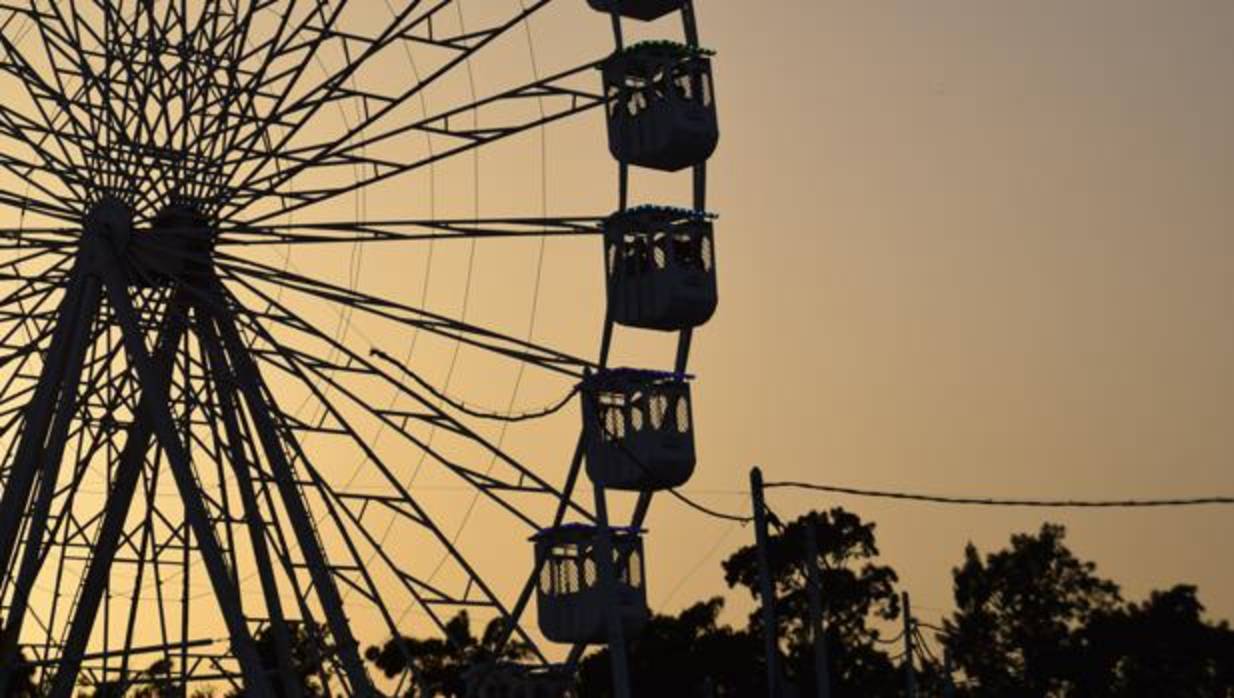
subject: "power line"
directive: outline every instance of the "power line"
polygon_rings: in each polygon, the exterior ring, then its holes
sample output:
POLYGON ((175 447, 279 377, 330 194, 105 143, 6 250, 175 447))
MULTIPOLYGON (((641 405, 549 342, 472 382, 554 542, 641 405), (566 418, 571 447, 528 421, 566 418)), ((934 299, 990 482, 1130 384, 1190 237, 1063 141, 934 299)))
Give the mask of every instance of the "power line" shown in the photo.
POLYGON ((788 481, 765 483, 765 489, 802 489, 863 497, 902 500, 939 504, 1037 508, 1154 508, 1214 505, 1234 505, 1234 497, 1218 496, 1175 499, 1086 500, 1061 499, 1057 500, 1033 499, 1018 499, 946 496, 890 491, 871 490, 801 482, 788 481))
POLYGON ((577 387, 573 388, 561 398, 544 407, 516 412, 502 412, 471 406, 459 399, 450 396, 443 390, 437 388, 425 379, 380 349, 374 347, 370 351, 370 355, 381 359, 395 366, 435 397, 462 413, 476 418, 506 422, 516 422, 547 417, 565 408, 578 391, 577 387))
POLYGON ((718 511, 707 507, 692 499, 676 489, 671 489, 667 491, 674 497, 695 510, 713 517, 743 524, 749 523, 753 521, 753 516, 743 516, 730 514, 718 511))

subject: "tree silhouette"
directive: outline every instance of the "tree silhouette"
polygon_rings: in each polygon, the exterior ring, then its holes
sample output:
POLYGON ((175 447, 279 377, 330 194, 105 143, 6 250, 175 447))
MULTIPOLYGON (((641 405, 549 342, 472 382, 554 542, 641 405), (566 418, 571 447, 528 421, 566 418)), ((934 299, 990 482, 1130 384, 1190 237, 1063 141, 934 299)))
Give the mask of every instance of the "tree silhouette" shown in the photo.
POLYGON ((1094 563, 1081 561, 1064 545, 1065 528, 1046 523, 1036 535, 1023 534, 1012 536, 1010 549, 990 554, 983 559, 971 543, 966 547, 964 563, 953 571, 956 613, 944 623, 947 646, 972 685, 973 695, 1007 698, 1035 698, 1065 694, 1080 670, 1077 631, 1092 621, 1097 614, 1114 611, 1122 601, 1116 584, 1096 576, 1094 563))
MULTIPOLYGON (((655 615, 629 644, 629 660, 633 694, 640 696, 671 696, 683 698, 754 696, 766 691, 761 640, 747 632, 718 624, 718 616, 723 607, 722 599, 714 598, 694 605, 675 616, 655 615), (712 693, 707 694, 705 686, 709 682, 712 693)), ((580 686, 582 698, 607 698, 612 695, 611 668, 607 649, 585 658, 580 669, 580 686)))
POLYGON ((1234 695, 1234 633, 1226 623, 1210 624, 1203 619, 1203 607, 1193 586, 1179 585, 1167 591, 1154 591, 1146 602, 1099 613, 1078 634, 1082 657, 1074 695, 1128 698, 1155 696, 1183 696, 1199 698, 1226 698, 1234 695))
MULTIPOLYGON (((944 623, 939 638, 953 656, 959 680, 957 698, 1234 698, 1234 632, 1228 624, 1207 621, 1195 587, 1182 585, 1154 593, 1142 603, 1125 603, 1116 584, 1099 576, 1093 563, 1077 558, 1065 545, 1065 528, 1045 523, 1037 533, 1012 535, 1008 548, 982 556, 971 542, 953 575, 956 610, 944 623)), ((813 695, 815 688, 809 632, 805 537, 812 520, 818 546, 833 698, 901 698, 904 689, 901 662, 889 656, 882 632, 897 626, 901 611, 893 568, 879 563, 874 524, 839 508, 777 525, 768 542, 771 569, 777 596, 779 646, 792 687, 784 695, 813 695)), ((628 645, 633 695, 684 698, 730 698, 766 695, 761 614, 754 612, 744 630, 719 623, 724 599, 714 598, 697 603, 675 616, 655 615, 628 645)), ((515 641, 496 651, 503 629, 500 618, 489 623, 479 638, 473 635, 469 615, 462 611, 446 624, 444 638, 420 639, 403 636, 369 648, 364 656, 388 678, 410 677, 404 698, 464 698, 469 670, 528 660, 532 649, 515 641)), ((331 651, 319 626, 293 625, 292 658, 301 691, 308 698, 326 695, 331 651)), ((610 655, 603 649, 582 659, 579 698, 611 698, 610 655)), ((134 698, 171 698, 185 695, 166 662, 158 662, 136 676, 134 698)), ((756 595, 759 586, 757 550, 747 545, 722 562, 727 583, 756 595)), ((919 696, 943 696, 944 676, 936 656, 926 648, 919 660, 919 696)), ((267 628, 256 637, 263 666, 272 672, 278 669, 272 636, 267 628)), ((27 665, 11 697, 37 697, 33 669, 27 665)), ((127 687, 115 683, 90 686, 92 697, 119 698, 127 687)))
MULTIPOLYGON (((326 687, 334 675, 326 660, 333 654, 333 649, 325 640, 325 631, 318 623, 288 622, 293 678, 303 698, 314 698, 327 695, 326 687)), ((265 626, 254 638, 263 669, 272 677, 278 677, 279 666, 273 627, 265 626)), ((272 681, 271 688, 274 696, 283 697, 286 693, 282 681, 272 681)), ((242 690, 227 694, 227 698, 239 698, 244 695, 242 690)))
POLYGON ((35 698, 38 694, 34 679, 35 669, 23 653, 19 654, 18 666, 12 675, 9 693, 12 698, 35 698))
MULTIPOLYGON (((875 625, 896 620, 901 610, 895 586, 898 578, 892 567, 876 563, 879 553, 875 537, 875 524, 839 507, 828 511, 800 517, 769 537, 768 546, 769 561, 777 599, 778 631, 794 681, 805 695, 814 690, 815 681, 808 625, 809 614, 805 544, 806 528, 813 519, 818 550, 824 619, 828 644, 833 695, 898 696, 902 686, 894 664, 882 647, 881 631, 875 625)), ((728 585, 746 587, 755 598, 759 587, 757 548, 749 545, 738 550, 722 563, 728 585)), ((750 632, 761 636, 763 621, 757 611, 750 618, 750 632)))
POLYGON ((448 698, 462 698, 466 693, 467 670, 497 661, 519 661, 531 655, 530 648, 522 642, 508 641, 500 653, 495 650, 504 628, 501 618, 496 618, 489 622, 479 639, 472 634, 470 618, 466 611, 461 611, 445 625, 445 639, 432 638, 423 640, 405 636, 391 639, 381 646, 370 647, 364 655, 389 679, 410 671, 411 683, 404 695, 408 698, 427 698, 441 696, 448 698))
POLYGON ((967 681, 964 694, 973 698, 1134 698, 1145 697, 1234 698, 1234 632, 1225 624, 1206 623, 1195 587, 1183 586, 1152 594, 1144 604, 1125 604, 1115 583, 1097 576, 1094 563, 1079 560, 1064 544, 1065 528, 1046 523, 1036 535, 1013 535, 1010 548, 982 557, 970 543, 962 566, 954 570, 956 611, 945 623, 945 641, 967 681))

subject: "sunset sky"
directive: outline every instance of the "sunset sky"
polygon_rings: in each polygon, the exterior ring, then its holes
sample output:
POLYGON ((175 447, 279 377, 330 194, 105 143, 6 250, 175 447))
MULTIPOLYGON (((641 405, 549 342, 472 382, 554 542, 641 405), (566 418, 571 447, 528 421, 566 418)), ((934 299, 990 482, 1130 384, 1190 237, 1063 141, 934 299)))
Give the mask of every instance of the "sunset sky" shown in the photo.
MULTIPOLYGON (((1107 498, 1229 495, 1234 489, 1234 7, 1223 0, 1044 2, 794 2, 700 3, 707 41, 716 48, 725 140, 713 168, 715 206, 722 212, 722 308, 697 345, 705 458, 691 489, 739 489, 747 465, 761 463, 770 478, 958 495, 1107 498)), ((878 522, 882 550, 928 617, 951 606, 949 570, 969 540, 988 551, 1047 519, 1068 525, 1070 545, 1134 598, 1176 582, 1196 583, 1213 615, 1234 617, 1234 565, 1228 552, 1234 513, 1228 508, 1090 513, 961 509, 778 492, 769 499, 781 516, 840 504, 878 522)), ((726 528, 665 504, 652 516, 653 550, 687 568, 726 528)), ((720 588, 721 572, 710 561, 666 604, 670 609, 720 588)), ((751 530, 732 530, 721 551, 750 540, 751 530)), ((739 509, 743 500, 716 495, 706 501, 739 509)), ((663 569, 660 585, 677 576, 663 569)))
MULTIPOLYGON (((720 311, 694 338, 692 358, 699 467, 683 491, 719 511, 748 514, 748 469, 759 464, 768 479, 942 495, 1056 499, 1132 499, 1234 496, 1234 3, 1225 0, 762 0, 696 0, 703 43, 713 50, 722 142, 709 167, 708 207, 716 212, 720 311)), ((920 616, 934 622, 951 609, 951 572, 969 541, 989 552, 1048 521, 1066 524, 1071 548, 1136 599, 1177 583, 1197 584, 1212 616, 1234 620, 1234 507, 1080 511, 962 508, 775 490, 768 502, 781 519, 840 505, 876 523, 883 561, 895 567, 920 616)), ((604 318, 602 245, 588 237, 264 249, 250 254, 271 265, 594 359, 604 318)), ((616 172, 598 109, 401 176, 299 214, 296 221, 608 215, 617 203, 616 172)), ((380 455, 501 598, 512 602, 533 564, 528 529, 381 424, 371 406, 410 408, 392 385, 365 374, 349 413, 367 419, 359 437, 304 435, 305 453, 337 488, 389 492, 361 445, 380 455)), ((553 403, 575 383, 396 323, 277 291, 298 314, 352 352, 383 350, 442 392, 475 406, 507 411, 553 403)), ((579 0, 557 0, 393 114, 392 121, 416 119, 607 56, 613 47, 609 21, 579 0)), ((654 611, 674 612, 706 596, 729 594, 728 622, 742 623, 752 601, 725 588, 719 562, 753 538, 753 528, 708 517, 661 495, 646 522, 650 600, 654 611)), ((579 432, 577 404, 550 419, 474 428, 554 485, 562 484, 579 432)), ((386 510, 365 521, 378 542, 429 579, 473 590, 461 568, 445 565, 440 541, 386 510)), ((399 44, 353 76, 362 87, 387 94, 415 84, 445 59, 399 44)), ((619 328, 612 364, 670 369, 677 337, 619 328)), ((635 172, 630 203, 689 205, 689 175, 635 172)), ((504 467, 492 452, 425 421, 425 441, 483 473, 504 467)), ((463 33, 517 12, 522 0, 467 0, 437 31, 463 33)), ((373 147, 385 159, 411 161, 441 152, 441 137, 412 129, 373 147)), ((309 422, 322 412, 303 384, 273 375, 268 381, 283 410, 309 422)), ((312 122, 299 137, 328 140, 361 117, 350 102, 312 122)), ((373 35, 390 21, 390 3, 351 3, 347 27, 373 35)), ((345 66, 350 54, 336 45, 322 51, 305 73, 318 83, 345 66)), ((97 514, 111 481, 107 469, 75 505, 97 514)), ((351 614, 363 643, 384 640, 384 618, 351 614)), ((680 38, 679 24, 629 25, 630 38, 680 38)), ((184 626, 221 644, 217 613, 196 613, 184 626)), ((15 112, 35 113, 14 73, 0 87, 15 112)), ((39 68, 38 35, 13 24, 15 42, 39 68)), ((210 603, 204 571, 173 593, 210 603)), ((407 601, 392 609, 415 630, 428 626, 422 609, 407 601)), ((169 478, 155 494, 174 515, 180 502, 169 478)), ((30 191, 19 176, 0 172, 0 190, 30 191)), ((614 518, 628 517, 634 497, 613 495, 614 518)), ((528 518, 548 520, 544 498, 525 503, 528 518)), ((35 606, 47 607, 53 587, 36 584, 35 606)), ((155 581, 138 577, 137 598, 153 597, 155 581)), ((328 553, 342 556, 342 538, 322 534, 328 553)), ((236 293, 251 311, 267 303, 247 291, 236 293)), ((599 75, 589 69, 576 80, 598 91, 599 75)), ((4 226, 33 225, 6 208, 4 226)), ((455 115, 481 129, 489 116, 455 115)), ((320 178, 363 175, 338 167, 320 178)), ((241 594, 261 597, 249 575, 241 594)), ((386 569, 383 592, 401 579, 386 569)), ((324 185, 306 176, 295 191, 324 185)))

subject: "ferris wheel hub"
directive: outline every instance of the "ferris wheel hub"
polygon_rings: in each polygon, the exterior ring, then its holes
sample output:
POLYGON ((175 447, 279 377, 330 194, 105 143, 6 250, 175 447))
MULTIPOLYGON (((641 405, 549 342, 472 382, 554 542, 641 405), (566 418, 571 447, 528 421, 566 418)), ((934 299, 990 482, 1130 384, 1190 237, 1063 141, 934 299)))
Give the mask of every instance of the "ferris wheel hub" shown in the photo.
POLYGON ((117 253, 122 253, 128 246, 132 232, 132 214, 127 204, 114 196, 106 196, 91 207, 84 219, 84 232, 87 237, 106 240, 117 253))
POLYGON ((122 200, 108 196, 96 203, 85 216, 84 235, 95 244, 106 244, 123 265, 126 276, 133 285, 145 287, 166 285, 174 281, 194 283, 209 277, 213 272, 213 256, 218 229, 195 206, 178 202, 168 205, 152 218, 148 225, 135 229, 131 210, 122 200))

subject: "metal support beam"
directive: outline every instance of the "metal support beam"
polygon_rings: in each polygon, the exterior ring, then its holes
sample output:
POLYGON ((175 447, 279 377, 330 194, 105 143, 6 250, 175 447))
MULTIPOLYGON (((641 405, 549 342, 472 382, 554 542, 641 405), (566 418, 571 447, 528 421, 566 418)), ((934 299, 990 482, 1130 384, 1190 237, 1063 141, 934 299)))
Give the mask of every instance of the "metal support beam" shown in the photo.
MULTIPOLYGON (((114 471, 112 485, 106 500, 107 510, 96 540, 91 561, 87 570, 52 685, 50 696, 66 698, 72 694, 99 607, 107 586, 112 564, 124 532, 124 527, 152 437, 151 421, 138 416, 130 425, 114 471)), ((175 349, 186 329, 173 304, 161 330, 156 355, 158 380, 170 381, 175 349)), ((156 398, 148 388, 141 394, 138 415, 147 412, 147 404, 156 398)))
MULTIPOLYGON (((196 483, 189 454, 178 434, 175 422, 170 412, 166 380, 161 380, 160 372, 150 359, 119 263, 106 240, 90 240, 99 258, 98 268, 103 275, 111 307, 120 325, 130 366, 135 369, 142 389, 141 410, 137 423, 149 423, 169 461, 171 470, 182 498, 187 520, 195 538, 231 639, 231 646, 245 677, 248 695, 267 697, 271 693, 265 680, 262 665, 241 608, 238 591, 234 585, 196 483)), ((68 698, 73 688, 71 674, 62 667, 53 685, 52 698, 68 698)), ((83 597, 86 592, 101 596, 108 572, 96 557, 89 574, 94 577, 96 589, 83 588, 83 597)), ((74 651, 80 654, 94 619, 76 618, 70 634, 80 636, 74 651)), ((168 310, 173 328, 187 323, 187 312, 174 305, 168 310)), ((115 518, 122 518, 113 524, 118 529, 123 525, 122 517, 108 516, 104 526, 115 518)), ((127 499, 131 500, 137 474, 130 475, 133 481, 127 499)), ((174 356, 176 344, 170 344, 169 358, 174 356)), ((109 507, 119 506, 109 501, 109 507)))
POLYGON ((26 538, 0 645, 0 696, 7 695, 10 680, 19 655, 19 641, 29 602, 29 596, 41 567, 43 543, 62 459, 73 418, 77 413, 79 385, 85 357, 99 301, 99 281, 94 276, 83 279, 84 291, 76 308, 72 310, 72 330, 65 354, 58 400, 45 446, 39 455, 42 462, 38 474, 38 490, 29 512, 26 538))
MULTIPOLYGON (((328 562, 315 534, 315 527, 305 505, 269 406, 262 395, 260 374, 241 339, 233 317, 227 307, 223 294, 219 292, 214 309, 214 315, 222 342, 249 410, 293 530, 303 552, 329 627, 353 693, 362 696, 373 695, 374 691, 359 654, 359 644, 352 634, 337 586, 328 566, 328 562)), ((294 438, 288 433, 284 438, 294 438)))
POLYGON ((45 355, 43 369, 31 400, 25 407, 20 441, 0 500, 0 576, 0 589, 15 549, 20 527, 36 474, 35 462, 42 450, 65 363, 65 357, 73 330, 73 325, 84 289, 84 274, 75 268, 57 313, 57 320, 49 349, 45 355))
POLYGON ((244 441, 240 427, 240 408, 234 385, 234 376, 227 365, 214 328, 208 320, 206 311, 197 307, 198 335, 207 358, 218 399, 219 415, 224 427, 227 450, 244 511, 243 517, 249 536, 271 627, 282 688, 288 698, 300 698, 301 690, 295 677, 292 655, 291 635, 284 615, 265 534, 265 523, 251 480, 253 473, 243 446, 244 441))

